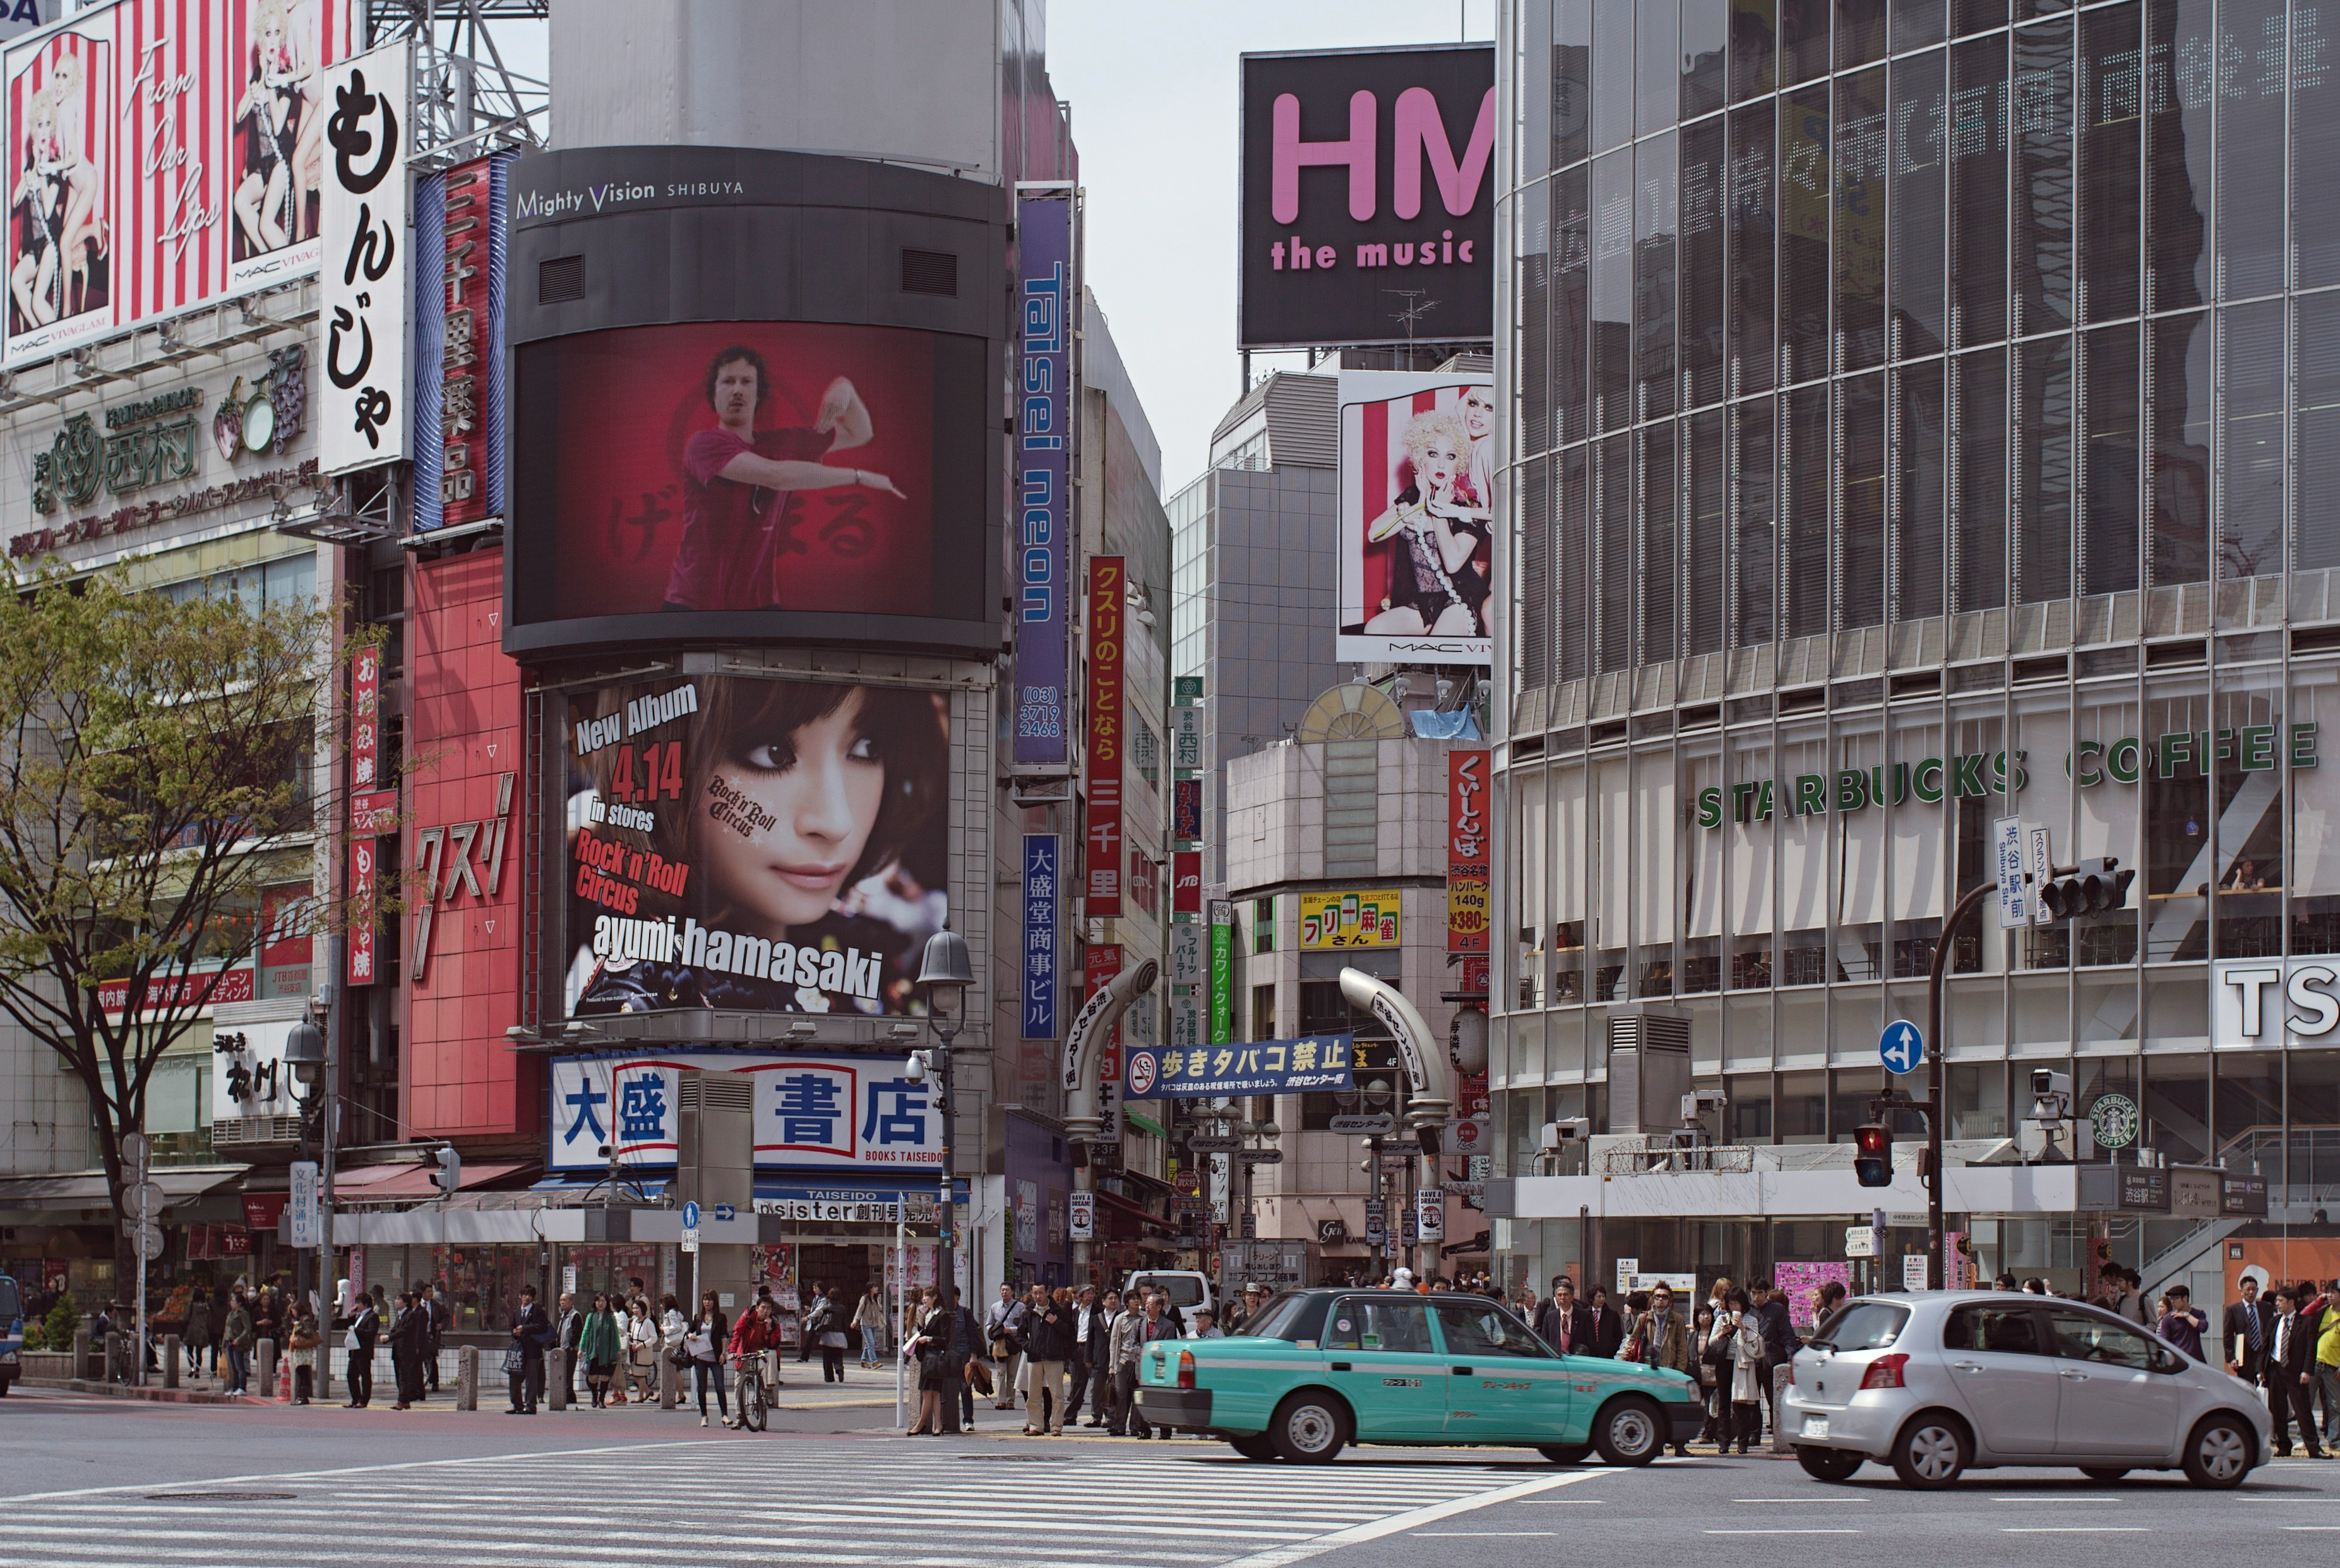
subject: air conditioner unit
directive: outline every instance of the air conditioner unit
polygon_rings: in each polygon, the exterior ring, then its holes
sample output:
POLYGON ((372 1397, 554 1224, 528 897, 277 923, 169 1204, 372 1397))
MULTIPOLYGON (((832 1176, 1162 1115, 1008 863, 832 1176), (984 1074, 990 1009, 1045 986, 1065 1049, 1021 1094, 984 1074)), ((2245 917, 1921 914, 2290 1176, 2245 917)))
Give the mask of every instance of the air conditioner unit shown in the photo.
POLYGON ((1609 1133, 1669 1133, 1681 1124, 1679 1110, 1683 1097, 1691 1092, 1691 1022, 1686 1014, 1647 1007, 1611 1013, 1608 1019, 1609 1133))

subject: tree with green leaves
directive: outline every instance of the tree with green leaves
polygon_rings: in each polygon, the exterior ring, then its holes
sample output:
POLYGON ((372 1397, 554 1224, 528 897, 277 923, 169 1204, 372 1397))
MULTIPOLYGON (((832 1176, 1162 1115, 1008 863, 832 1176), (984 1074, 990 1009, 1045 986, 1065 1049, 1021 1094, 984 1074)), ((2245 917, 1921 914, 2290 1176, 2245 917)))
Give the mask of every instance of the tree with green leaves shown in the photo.
MULTIPOLYGON (((144 1129, 150 1081, 159 1059, 196 1028, 233 970, 251 961, 265 934, 260 916, 262 886, 312 883, 320 840, 339 819, 325 802, 317 736, 328 730, 332 656, 332 614, 322 601, 259 608, 231 595, 178 600, 136 589, 120 570, 88 577, 48 571, 0 597, 0 1011, 55 1051, 88 1096, 110 1198, 124 1214, 123 1138, 144 1129)), ((117 1280, 141 1267, 134 1241, 115 1227, 117 1280)))

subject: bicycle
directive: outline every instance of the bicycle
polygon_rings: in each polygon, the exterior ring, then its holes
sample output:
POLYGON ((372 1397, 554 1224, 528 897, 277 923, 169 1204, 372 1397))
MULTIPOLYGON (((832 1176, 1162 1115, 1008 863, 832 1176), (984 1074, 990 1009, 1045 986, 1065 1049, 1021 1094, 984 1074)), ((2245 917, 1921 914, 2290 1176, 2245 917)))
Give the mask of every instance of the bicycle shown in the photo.
POLYGON ((768 1400, 764 1384, 763 1352, 756 1351, 735 1356, 735 1366, 738 1376, 739 1429, 762 1432, 766 1425, 768 1400))

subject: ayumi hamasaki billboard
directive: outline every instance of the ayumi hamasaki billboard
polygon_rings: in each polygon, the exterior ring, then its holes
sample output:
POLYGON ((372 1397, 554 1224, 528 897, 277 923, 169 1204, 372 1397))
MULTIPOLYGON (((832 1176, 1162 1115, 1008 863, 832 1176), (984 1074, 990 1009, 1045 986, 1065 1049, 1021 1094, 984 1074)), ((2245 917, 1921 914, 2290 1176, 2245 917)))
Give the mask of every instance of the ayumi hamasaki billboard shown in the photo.
POLYGON ((746 1074, 754 1080, 754 1159, 761 1166, 815 1166, 908 1169, 940 1166, 942 1121, 932 1084, 907 1078, 899 1056, 823 1057, 747 1053, 681 1053, 565 1058, 553 1061, 548 1168, 555 1171, 607 1169, 606 1144, 626 1166, 675 1165, 679 1139, 679 1073, 689 1068, 746 1074))
POLYGON ((913 985, 925 942, 947 920, 947 720, 944 697, 929 691, 748 676, 711 676, 614 685, 571 695, 567 711, 569 1006, 570 1016, 706 1008, 785 1012, 923 1013, 913 985))
POLYGON ((1405 663, 1487 664, 1492 656, 1488 606, 1491 587, 1494 390, 1484 376, 1361 370, 1339 378, 1339 632, 1336 650, 1340 659, 1405 663))

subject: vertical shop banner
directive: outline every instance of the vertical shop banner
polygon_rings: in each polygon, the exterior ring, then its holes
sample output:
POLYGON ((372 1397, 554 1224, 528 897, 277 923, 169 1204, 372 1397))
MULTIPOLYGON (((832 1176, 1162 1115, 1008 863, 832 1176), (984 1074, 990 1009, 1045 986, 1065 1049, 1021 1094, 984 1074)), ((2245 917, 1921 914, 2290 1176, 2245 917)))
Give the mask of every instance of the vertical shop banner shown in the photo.
POLYGON ((1122 912, 1122 794, 1124 751, 1123 627, 1125 596, 1125 562, 1120 556, 1097 556, 1090 559, 1087 614, 1087 722, 1088 791, 1085 828, 1086 912, 1090 916, 1118 916, 1122 912))
POLYGON ((352 656, 349 786, 353 795, 377 789, 380 764, 380 722, 379 710, 382 655, 378 645, 358 647, 352 656))
MULTIPOLYGON (((1098 1080, 1101 1129, 1096 1143, 1116 1148, 1120 1140, 1121 1081, 1123 1068, 1123 1035, 1118 1022, 1099 1050, 1098 1080)), ((1116 944, 1093 944, 1086 948, 1084 961, 1084 998, 1092 997, 1120 973, 1124 964, 1124 950, 1116 944)))
POLYGON ((1203 836, 1203 809, 1202 781, 1196 777, 1174 780, 1174 811, 1173 839, 1191 843, 1199 843, 1203 836))
POLYGON ((1057 1035, 1057 919, 1061 885, 1059 870, 1060 841, 1056 834, 1026 834, 1024 838, 1024 936, 1022 1039, 1053 1040, 1057 1035))
MULTIPOLYGON (((1203 726, 1205 711, 1199 705, 1185 705, 1172 709, 1172 765, 1174 770, 1195 771, 1203 767, 1203 726)), ((1197 822, 1199 818, 1199 780, 1192 780, 1197 786, 1197 822)), ((1199 829, 1193 836, 1200 837, 1199 829)))
POLYGON ((372 51, 323 73, 325 98, 332 105, 324 133, 321 227, 323 242, 319 311, 326 343, 317 426, 319 470, 327 477, 406 459, 410 449, 409 311, 412 262, 411 199, 407 165, 411 129, 409 46, 402 42, 372 51))
POLYGON ((1447 904, 1447 952, 1482 954, 1489 950, 1490 874, 1486 791, 1491 755, 1486 749, 1464 749, 1449 752, 1447 904))
POLYGON ((1230 900, 1210 900, 1208 978, 1209 1009, 1209 1044, 1225 1044, 1233 1040, 1233 912, 1230 900))
POLYGON ((1199 851, 1182 851, 1173 853, 1173 893, 1172 907, 1174 914, 1200 914, 1202 907, 1201 889, 1202 858, 1199 851))
POLYGON ((377 979, 376 912, 378 899, 378 841, 370 837, 352 838, 349 846, 347 887, 350 907, 344 982, 352 987, 373 984, 377 979))
POLYGON ((1015 763, 1019 765, 1062 766, 1068 761, 1066 731, 1069 568, 1068 452, 1073 372, 1069 318, 1078 291, 1074 273, 1074 203, 1069 187, 1019 194, 1016 222, 1020 315, 1017 387, 1016 502, 1016 605, 1015 763))
POLYGON ((506 505, 503 455, 506 402, 503 361, 509 154, 474 160, 418 182, 415 200, 414 384, 413 391, 414 531, 421 533, 503 516, 506 505))

